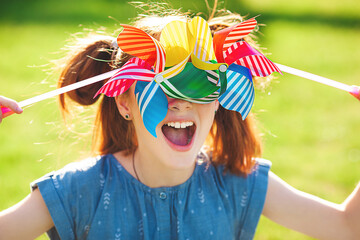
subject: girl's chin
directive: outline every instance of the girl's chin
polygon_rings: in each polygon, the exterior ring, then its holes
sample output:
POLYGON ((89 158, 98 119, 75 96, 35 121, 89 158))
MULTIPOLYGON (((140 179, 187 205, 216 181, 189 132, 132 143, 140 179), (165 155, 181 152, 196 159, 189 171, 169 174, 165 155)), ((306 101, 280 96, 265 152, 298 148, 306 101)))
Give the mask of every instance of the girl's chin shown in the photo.
MULTIPOLYGON (((177 152, 172 152, 168 154, 168 156, 163 159, 164 163, 164 165, 166 165, 168 169, 179 171, 184 171, 182 170, 188 171, 189 169, 193 169, 194 166, 196 162, 196 158, 197 154, 195 154, 188 152, 183 152, 175 151, 177 152)), ((165 155, 161 156, 164 157, 164 156, 165 155)))

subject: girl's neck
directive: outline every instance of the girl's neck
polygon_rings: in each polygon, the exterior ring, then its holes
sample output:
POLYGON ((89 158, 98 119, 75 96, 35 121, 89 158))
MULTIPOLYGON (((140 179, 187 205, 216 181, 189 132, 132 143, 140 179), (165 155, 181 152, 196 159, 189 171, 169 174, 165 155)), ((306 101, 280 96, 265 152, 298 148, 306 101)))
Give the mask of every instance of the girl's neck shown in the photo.
POLYGON ((137 149, 134 154, 131 158, 134 177, 139 179, 138 180, 142 183, 147 186, 152 188, 163 187, 170 187, 179 185, 187 181, 192 175, 194 171, 195 165, 195 160, 193 165, 188 168, 174 169, 167 166, 158 161, 152 156, 147 153, 143 153, 137 149))

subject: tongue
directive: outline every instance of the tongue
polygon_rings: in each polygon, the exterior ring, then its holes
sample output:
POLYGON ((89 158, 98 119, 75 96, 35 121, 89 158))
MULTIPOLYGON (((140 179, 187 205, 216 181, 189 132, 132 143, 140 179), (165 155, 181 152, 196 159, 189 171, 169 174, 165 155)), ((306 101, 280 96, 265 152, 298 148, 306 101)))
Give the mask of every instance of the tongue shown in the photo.
POLYGON ((188 129, 186 128, 179 128, 175 129, 175 128, 164 125, 162 128, 162 130, 166 138, 173 143, 177 145, 184 146, 186 146, 189 142, 189 138, 188 129))

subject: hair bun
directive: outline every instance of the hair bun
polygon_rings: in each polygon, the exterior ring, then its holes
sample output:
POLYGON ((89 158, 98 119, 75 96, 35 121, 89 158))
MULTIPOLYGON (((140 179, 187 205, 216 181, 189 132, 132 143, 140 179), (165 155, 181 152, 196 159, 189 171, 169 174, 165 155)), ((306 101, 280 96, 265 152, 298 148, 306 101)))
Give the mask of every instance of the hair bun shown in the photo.
MULTIPOLYGON (((102 36, 94 36, 89 39, 79 39, 79 44, 69 52, 68 57, 65 58, 66 63, 61 73, 58 84, 59 88, 87 79, 111 70, 112 68, 112 57, 115 56, 112 44, 114 39, 106 36, 101 39, 98 39, 102 36)), ((90 105, 96 102, 99 97, 94 98, 96 93, 107 80, 104 80, 66 93, 65 96, 70 98, 73 101, 81 105, 90 105)), ((67 110, 64 95, 60 95, 60 102, 61 106, 65 111, 67 110)))

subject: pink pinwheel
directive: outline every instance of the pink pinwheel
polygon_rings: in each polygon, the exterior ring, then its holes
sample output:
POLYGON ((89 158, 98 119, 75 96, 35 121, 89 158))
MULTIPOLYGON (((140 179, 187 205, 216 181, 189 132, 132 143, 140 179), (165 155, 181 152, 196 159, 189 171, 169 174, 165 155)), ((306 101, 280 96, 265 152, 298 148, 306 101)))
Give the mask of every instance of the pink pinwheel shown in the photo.
POLYGON ((269 75, 274 72, 278 72, 282 74, 279 68, 262 54, 253 48, 247 43, 242 39, 246 36, 254 29, 257 23, 256 18, 252 18, 243 22, 228 28, 219 31, 214 34, 214 45, 216 56, 218 61, 225 62, 229 65, 233 63, 246 67, 250 70, 253 76, 257 76, 264 77, 269 75))

